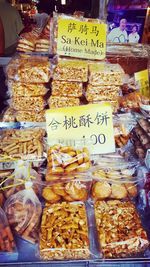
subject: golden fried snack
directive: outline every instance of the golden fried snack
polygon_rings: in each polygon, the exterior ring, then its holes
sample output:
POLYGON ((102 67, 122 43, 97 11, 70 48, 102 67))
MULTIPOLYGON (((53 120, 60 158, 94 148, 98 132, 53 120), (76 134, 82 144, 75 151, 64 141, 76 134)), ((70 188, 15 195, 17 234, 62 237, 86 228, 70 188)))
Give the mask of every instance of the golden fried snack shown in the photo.
POLYGON ((80 60, 73 60, 61 59, 56 66, 54 70, 53 79, 55 80, 77 82, 87 82, 88 78, 88 65, 86 61, 80 60))
POLYGON ((68 183, 67 183, 65 187, 65 190, 66 192, 72 199, 80 201, 86 201, 88 197, 88 193, 86 188, 83 184, 79 182, 72 181, 68 183))
POLYGON ((87 148, 77 149, 72 148, 74 147, 69 147, 67 146, 63 147, 59 145, 54 145, 48 149, 48 154, 47 158, 48 162, 47 168, 48 176, 56 174, 69 174, 73 172, 83 172, 89 169, 91 165, 89 153, 87 148))
POLYGON ((92 197, 95 199, 104 199, 110 197, 111 193, 111 187, 108 182, 98 182, 94 183, 94 184, 92 188, 92 197))
POLYGON ((31 111, 25 110, 27 111, 21 110, 19 110, 15 112, 16 120, 16 121, 21 122, 45 122, 46 118, 45 117, 45 110, 40 111, 40 112, 35 111, 31 111))
POLYGON ((96 220, 96 224, 98 235, 101 250, 103 254, 104 258, 123 258, 132 256, 136 256, 139 253, 143 252, 149 246, 149 242, 145 231, 142 226, 140 218, 137 212, 135 207, 132 203, 128 201, 126 202, 122 202, 118 200, 113 201, 97 201, 94 205, 95 214, 96 220))
POLYGON ((6 72, 9 79, 24 83, 47 83, 49 82, 51 73, 50 72, 50 62, 48 58, 48 57, 41 56, 43 57, 37 56, 29 56, 29 55, 25 57, 21 56, 17 58, 12 59, 8 65, 7 68, 6 72))
POLYGON ((18 82, 11 80, 13 81, 9 81, 8 85, 11 91, 13 97, 20 97, 24 96, 22 97, 39 96, 44 96, 47 92, 47 87, 46 89, 45 84, 40 84, 36 83, 38 84, 24 83, 18 82))
POLYGON ((136 197, 138 194, 137 186, 133 183, 124 183, 124 185, 127 191, 129 196, 132 197, 136 197))
POLYGON ((45 187, 43 190, 42 194, 43 198, 47 201, 46 202, 50 203, 54 203, 58 202, 61 198, 59 195, 55 194, 53 190, 49 187, 45 187))
POLYGON ((87 86, 86 93, 86 99, 91 102, 92 101, 113 101, 117 100, 120 92, 120 86, 113 85, 109 86, 99 85, 95 86, 95 85, 88 84, 87 86))
POLYGON ((93 85, 105 85, 103 86, 109 85, 107 86, 115 85, 117 86, 122 85, 123 81, 123 76, 124 72, 120 65, 118 64, 112 64, 105 62, 101 62, 97 63, 94 62, 89 64, 89 83, 93 85))
POLYGON ((18 111, 23 109, 25 111, 35 111, 39 112, 43 110, 44 110, 45 106, 45 101, 43 97, 41 96, 37 96, 39 97, 13 97, 11 101, 12 101, 12 104, 11 104, 14 109, 18 111))
POLYGON ((90 256, 89 248, 88 229, 86 210, 84 204, 67 203, 63 202, 62 203, 50 205, 45 207, 43 213, 41 226, 40 237, 40 253, 41 259, 46 260, 54 260, 77 259, 88 259, 90 256))
POLYGON ((63 81, 53 80, 52 85, 52 96, 58 96, 75 97, 80 97, 82 96, 83 84, 84 83, 78 82, 71 82, 63 81))
POLYGON ((120 184, 112 184, 111 187, 112 192, 110 197, 116 199, 122 199, 127 197, 128 195, 128 193, 124 185, 120 184))
POLYGON ((53 190, 55 194, 62 196, 65 196, 66 194, 65 187, 63 183, 57 183, 52 186, 52 190, 53 190))
POLYGON ((0 155, 3 157, 7 158, 7 157, 26 159, 41 158, 43 155, 44 150, 43 143, 43 139, 45 134, 45 130, 38 128, 34 129, 30 128, 32 129, 15 129, 5 130, 1 131, 0 144, 0 155))
POLYGON ((51 96, 48 101, 49 106, 51 109, 55 108, 68 107, 75 106, 79 106, 80 104, 80 100, 78 98, 72 97, 56 96, 51 96))

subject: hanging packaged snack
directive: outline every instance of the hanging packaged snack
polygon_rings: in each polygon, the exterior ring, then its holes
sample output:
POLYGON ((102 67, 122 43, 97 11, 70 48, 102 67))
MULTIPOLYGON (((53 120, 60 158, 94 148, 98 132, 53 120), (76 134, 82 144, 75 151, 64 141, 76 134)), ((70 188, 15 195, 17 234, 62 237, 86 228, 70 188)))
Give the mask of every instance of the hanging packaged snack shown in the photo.
POLYGON ((30 182, 28 181, 32 182, 32 184, 31 186, 37 196, 41 194, 42 186, 41 176, 33 169, 31 167, 31 163, 20 160, 21 161, 16 162, 14 172, 10 175, 7 176, 4 180, 3 185, 1 182, 1 189, 6 199, 12 195, 20 191, 25 189, 25 185, 27 181, 30 182))
POLYGON ((29 56, 29 55, 25 57, 21 56, 19 56, 15 58, 12 58, 6 69, 6 73, 8 80, 12 80, 23 83, 48 83, 50 79, 51 75, 50 68, 50 62, 48 57, 40 56, 29 56))
POLYGON ((45 130, 41 128, 32 128, 28 129, 11 129, 1 130, 0 145, 0 149, 1 159, 16 159, 14 158, 21 159, 41 159, 44 155, 44 142, 45 130))
POLYGON ((79 177, 76 178, 75 176, 73 179, 69 179, 71 178, 66 176, 64 178, 51 183, 52 184, 46 184, 43 189, 42 194, 43 197, 47 203, 56 203, 60 201, 72 202, 75 201, 83 201, 83 202, 87 200, 89 195, 91 183, 91 180, 87 178, 87 179, 82 178, 82 176, 81 174, 79 179, 79 177))
POLYGON ((96 62, 92 63, 91 63, 87 66, 89 66, 89 84, 97 86, 103 85, 104 86, 111 86, 112 84, 118 86, 122 85, 123 81, 124 72, 120 65, 118 64, 112 64, 105 62, 96 62))
POLYGON ((149 245, 149 243, 146 232, 143 228, 141 222, 140 218, 138 214, 134 205, 130 201, 124 202, 119 201, 121 200, 111 200, 106 202, 104 201, 97 201, 94 205, 96 224, 98 235, 99 242, 104 258, 124 258, 136 256, 140 253, 143 253, 149 245))
POLYGON ((48 149, 47 158, 48 163, 47 166, 47 172, 50 174, 54 175, 64 174, 70 174, 74 172, 83 172, 89 170, 89 169, 91 165, 90 157, 88 149, 85 147, 81 149, 77 149, 70 146, 64 146, 64 147, 60 145, 54 145, 48 149))
POLYGON ((4 207, 8 220, 9 223, 11 227, 16 233, 17 234, 24 239, 32 243, 36 243, 38 240, 38 236, 40 219, 42 211, 41 203, 35 194, 33 190, 29 187, 30 188, 21 191, 9 197, 5 203, 4 207))
POLYGON ((83 88, 83 83, 81 82, 71 82, 65 81, 53 80, 52 83, 52 96, 57 96, 61 97, 59 96, 70 97, 80 97, 82 96, 83 88))
POLYGON ((80 99, 73 97, 56 96, 55 96, 51 96, 48 101, 49 107, 52 109, 64 107, 66 107, 79 106, 80 104, 80 99))
POLYGON ((64 59, 59 58, 57 63, 53 71, 53 80, 59 81, 72 82, 87 82, 88 78, 88 65, 87 61, 83 60, 75 59, 68 59, 64 58, 64 59))
MULTIPOLYGON (((10 228, 6 215, 3 209, 1 207, 0 209, 0 226, 1 224, 0 231, 0 260, 1 258, 1 253, 4 252, 8 252, 13 253, 11 252, 16 252, 16 246, 13 235, 10 228)), ((7 256, 9 257, 8 254, 7 256)))
POLYGON ((88 227, 86 211, 84 204, 80 203, 70 203, 62 202, 62 203, 50 205, 46 205, 43 212, 41 227, 40 236, 40 255, 41 259, 46 260, 58 260, 75 259, 73 260, 82 259, 89 259, 90 255, 89 241, 88 232, 88 227))

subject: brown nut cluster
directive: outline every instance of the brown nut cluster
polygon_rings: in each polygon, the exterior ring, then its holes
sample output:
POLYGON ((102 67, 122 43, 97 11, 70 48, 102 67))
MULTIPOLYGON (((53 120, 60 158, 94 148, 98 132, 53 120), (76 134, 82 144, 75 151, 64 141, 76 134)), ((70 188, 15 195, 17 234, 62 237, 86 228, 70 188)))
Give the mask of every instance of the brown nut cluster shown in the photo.
POLYGON ((9 157, 25 159, 40 158, 43 156, 43 138, 45 134, 45 130, 37 128, 39 129, 27 129, 19 130, 14 129, 6 130, 2 131, 0 141, 0 153, 2 157, 10 158, 9 157))
POLYGON ((44 110, 45 105, 45 101, 43 97, 41 96, 31 97, 27 96, 29 97, 13 97, 11 101, 12 101, 12 107, 16 110, 21 110, 23 109, 25 111, 32 111, 30 112, 35 111, 39 112, 43 110, 44 110))
POLYGON ((112 200, 107 202, 103 201, 97 201, 94 206, 95 211, 96 223, 99 241, 102 252, 105 258, 117 258, 122 257, 120 258, 132 256, 144 251, 149 245, 149 242, 147 238, 147 235, 141 224, 141 221, 137 212, 134 205, 130 201, 122 202, 118 200, 112 200))
POLYGON ((89 248, 88 229, 87 221, 86 212, 84 204, 67 203, 63 202, 60 204, 55 204, 46 206, 43 212, 41 227, 40 238, 40 255, 42 259, 47 260, 52 260, 57 259, 55 260, 76 259, 88 259, 90 256, 89 248))
POLYGON ((32 84, 22 83, 14 81, 9 81, 9 83, 8 85, 11 91, 12 91, 12 95, 15 97, 20 97, 24 96, 22 97, 39 96, 43 96, 47 93, 47 89, 44 84, 32 84))
POLYGON ((19 193, 16 194, 11 196, 6 204, 5 210, 8 220, 9 223, 12 229, 17 233, 24 239, 30 241, 28 242, 36 243, 38 240, 38 230, 40 221, 40 217, 42 212, 41 205, 33 202, 28 199, 27 198, 25 202, 25 196, 24 199, 17 199, 16 195, 19 193))
POLYGON ((63 81, 53 80, 52 85, 52 95, 54 96, 58 96, 58 97, 62 96, 71 97, 81 97, 82 95, 83 88, 83 84, 80 82, 71 82, 63 81))
POLYGON ((49 148, 47 157, 48 163, 47 170, 49 174, 69 174, 73 172, 82 172, 87 171, 90 167, 91 165, 89 153, 87 148, 78 149, 72 148, 74 147, 66 146, 62 147, 61 145, 53 145, 55 146, 49 148))
POLYGON ((75 97, 58 96, 53 96, 53 95, 49 98, 48 102, 49 106, 51 109, 65 107, 79 106, 80 104, 80 99, 75 97))
POLYGON ((58 182, 52 185, 49 185, 44 188, 42 194, 43 198, 49 203, 56 203, 61 200, 63 200, 68 202, 77 201, 86 201, 88 197, 88 189, 87 191, 88 182, 85 182, 77 180, 78 181, 72 180, 74 181, 64 182, 66 183, 60 182, 58 182))

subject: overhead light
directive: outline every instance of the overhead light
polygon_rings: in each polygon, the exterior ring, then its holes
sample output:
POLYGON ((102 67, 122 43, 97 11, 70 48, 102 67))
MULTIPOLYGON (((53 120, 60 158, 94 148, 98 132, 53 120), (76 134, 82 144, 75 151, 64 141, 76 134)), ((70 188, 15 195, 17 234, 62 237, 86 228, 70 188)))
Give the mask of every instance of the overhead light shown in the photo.
POLYGON ((64 5, 66 5, 66 0, 61 0, 61 4, 64 5))

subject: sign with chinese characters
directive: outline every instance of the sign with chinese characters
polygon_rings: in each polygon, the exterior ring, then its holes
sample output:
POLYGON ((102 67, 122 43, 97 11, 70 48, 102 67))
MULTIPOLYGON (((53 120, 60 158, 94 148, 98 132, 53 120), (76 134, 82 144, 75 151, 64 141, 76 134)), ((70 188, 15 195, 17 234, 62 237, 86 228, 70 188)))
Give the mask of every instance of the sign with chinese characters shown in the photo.
POLYGON ((137 83, 140 89, 140 92, 143 96, 150 97, 150 91, 149 80, 149 76, 148 69, 138 72, 135 73, 135 80, 137 83))
POLYGON ((96 23, 80 21, 77 20, 59 19, 58 24, 58 31, 57 50, 57 54, 67 56, 84 58, 89 59, 103 59, 105 58, 106 50, 106 37, 107 25, 103 23, 100 24, 96 23))
POLYGON ((97 154, 110 153, 115 151, 115 145, 113 127, 112 114, 111 105, 107 103, 102 104, 94 104, 82 106, 74 107, 62 108, 47 110, 46 113, 46 121, 48 137, 48 143, 50 146, 58 143, 63 145, 72 146, 81 146, 81 147, 85 146, 89 148, 91 154, 97 154))

